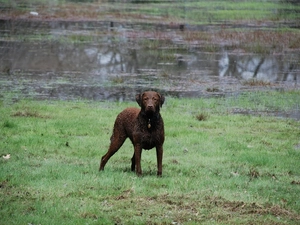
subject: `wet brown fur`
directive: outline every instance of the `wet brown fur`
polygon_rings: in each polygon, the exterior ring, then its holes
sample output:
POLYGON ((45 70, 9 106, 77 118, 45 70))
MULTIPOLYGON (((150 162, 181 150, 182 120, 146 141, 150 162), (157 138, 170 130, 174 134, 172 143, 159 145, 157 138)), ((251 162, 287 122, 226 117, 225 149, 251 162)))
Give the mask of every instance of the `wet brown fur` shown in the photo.
POLYGON ((141 94, 136 95, 136 100, 141 108, 127 108, 118 115, 115 121, 110 146, 107 153, 102 157, 99 170, 103 170, 107 162, 119 149, 123 144, 127 137, 130 139, 134 147, 134 153, 132 158, 131 171, 135 170, 137 175, 142 175, 141 164, 141 157, 142 149, 148 150, 156 147, 157 163, 157 175, 162 176, 162 160, 163 154, 164 132, 164 125, 163 120, 159 112, 161 107, 164 102, 164 97, 158 93, 153 91, 148 91, 141 94))

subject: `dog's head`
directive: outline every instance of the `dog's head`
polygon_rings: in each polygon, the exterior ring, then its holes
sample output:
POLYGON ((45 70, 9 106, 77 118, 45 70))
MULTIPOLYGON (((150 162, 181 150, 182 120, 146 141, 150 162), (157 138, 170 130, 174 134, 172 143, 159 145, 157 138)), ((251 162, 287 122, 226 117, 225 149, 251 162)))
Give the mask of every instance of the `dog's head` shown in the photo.
POLYGON ((136 100, 139 105, 141 108, 141 110, 148 114, 158 113, 163 104, 165 99, 164 96, 163 96, 158 93, 154 91, 147 91, 139 95, 138 93, 136 96, 136 100))

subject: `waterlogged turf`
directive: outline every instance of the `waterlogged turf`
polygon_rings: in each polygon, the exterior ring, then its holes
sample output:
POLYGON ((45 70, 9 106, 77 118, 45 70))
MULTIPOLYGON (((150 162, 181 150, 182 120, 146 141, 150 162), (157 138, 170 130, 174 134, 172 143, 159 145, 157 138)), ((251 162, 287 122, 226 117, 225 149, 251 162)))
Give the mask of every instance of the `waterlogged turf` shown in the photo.
POLYGON ((1 224, 213 224, 245 224, 249 223, 262 224, 298 224, 300 217, 300 202, 298 201, 300 189, 300 168, 299 164, 300 152, 300 121, 262 114, 256 115, 233 114, 236 110, 258 112, 271 110, 284 111, 296 110, 299 105, 299 92, 270 92, 245 93, 231 98, 189 99, 179 99, 167 97, 161 112, 165 122, 166 138, 164 147, 163 172, 162 178, 156 177, 156 157, 155 150, 143 151, 142 158, 143 177, 138 177, 130 169, 130 160, 133 150, 131 143, 127 141, 108 163, 104 171, 98 172, 100 158, 107 150, 115 117, 120 111, 129 106, 136 106, 136 102, 98 102, 81 100, 75 101, 41 101, 25 100, 14 103, 8 97, 0 103, 0 212, 1 224))

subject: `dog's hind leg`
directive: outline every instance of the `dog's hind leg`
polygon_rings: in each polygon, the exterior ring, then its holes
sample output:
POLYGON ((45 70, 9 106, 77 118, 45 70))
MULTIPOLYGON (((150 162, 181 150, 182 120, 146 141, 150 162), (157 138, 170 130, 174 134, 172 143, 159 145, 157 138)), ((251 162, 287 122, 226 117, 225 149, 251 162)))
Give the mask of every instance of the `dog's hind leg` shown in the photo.
POLYGON ((127 136, 123 134, 121 134, 116 130, 115 129, 111 138, 111 141, 110 146, 107 152, 102 158, 100 162, 99 172, 100 170, 104 170, 104 168, 107 162, 110 158, 111 157, 116 153, 126 140, 127 136))

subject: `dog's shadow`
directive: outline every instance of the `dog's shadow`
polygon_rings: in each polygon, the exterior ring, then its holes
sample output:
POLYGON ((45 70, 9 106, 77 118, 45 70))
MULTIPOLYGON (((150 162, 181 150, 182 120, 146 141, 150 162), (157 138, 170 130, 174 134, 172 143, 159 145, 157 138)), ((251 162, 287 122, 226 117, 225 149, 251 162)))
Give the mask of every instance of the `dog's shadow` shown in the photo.
MULTIPOLYGON (((114 169, 112 166, 111 171, 112 172, 118 173, 122 172, 120 173, 125 173, 129 175, 132 175, 138 177, 135 171, 131 171, 131 168, 129 167, 123 168, 125 167, 116 167, 118 168, 114 167, 114 169)), ((157 177, 157 171, 154 169, 152 169, 148 168, 150 169, 145 169, 144 168, 143 173, 140 177, 157 177)))

